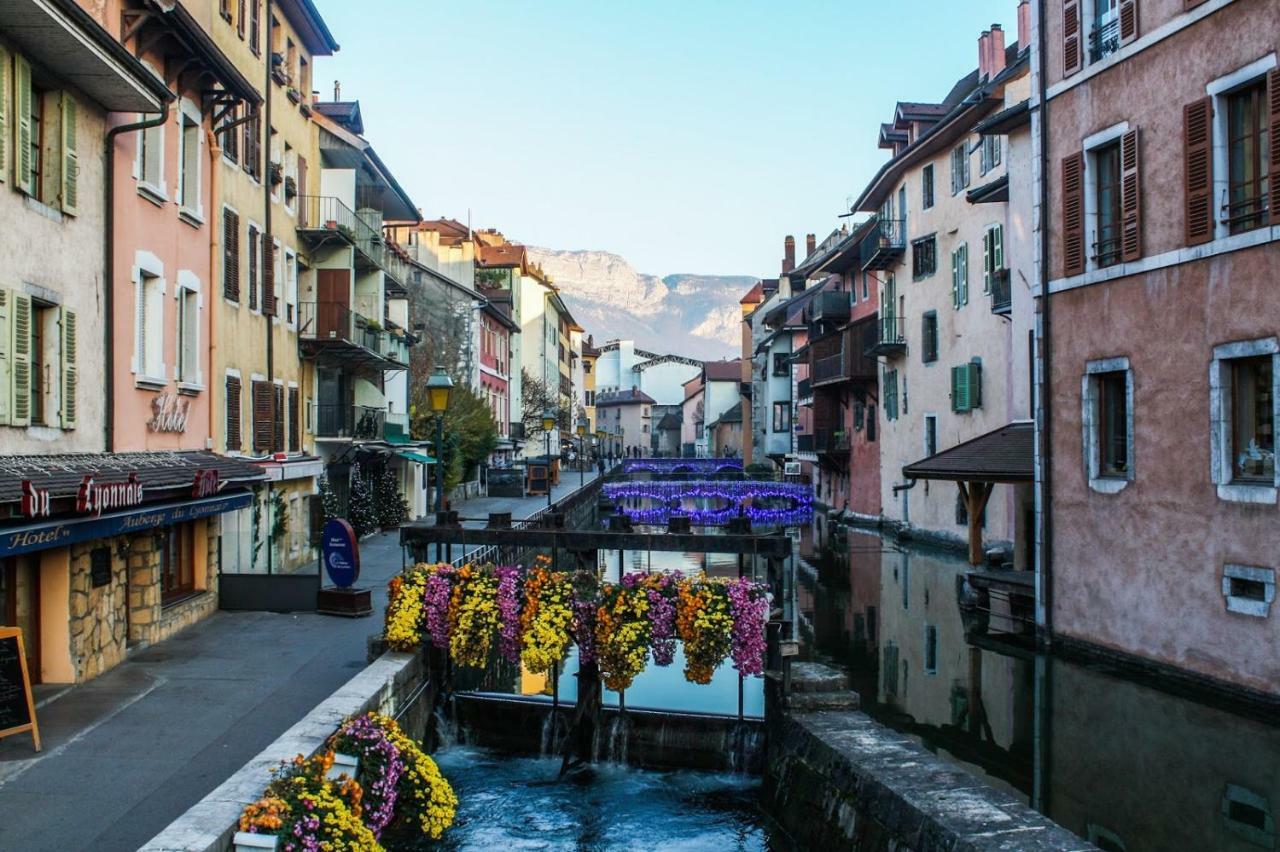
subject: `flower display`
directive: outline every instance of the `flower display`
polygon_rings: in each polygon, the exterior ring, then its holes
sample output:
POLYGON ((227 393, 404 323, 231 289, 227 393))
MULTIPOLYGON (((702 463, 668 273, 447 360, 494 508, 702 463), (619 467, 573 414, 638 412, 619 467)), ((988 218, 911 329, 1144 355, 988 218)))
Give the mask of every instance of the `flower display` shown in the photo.
POLYGON ((421 627, 423 600, 422 592, 427 578, 421 571, 411 571, 402 576, 393 578, 389 585, 389 595, 385 618, 385 637, 389 648, 399 651, 411 651, 418 648, 422 641, 421 627))
POLYGON ((520 658, 526 668, 535 675, 545 673, 566 656, 571 639, 570 630, 574 623, 574 594, 569 575, 549 570, 550 561, 540 558, 529 572, 525 582, 525 606, 521 616, 523 647, 520 658))
POLYGON ((671 574, 659 573, 647 575, 642 584, 650 606, 648 610, 651 627, 650 649, 655 664, 661 667, 670 666, 674 659, 676 643, 676 592, 679 582, 684 578, 679 571, 671 574))
POLYGON ((739 579, 725 584, 733 620, 731 653, 735 668, 744 676, 759 676, 763 674, 765 650, 765 626, 768 618, 769 600, 763 585, 746 579, 739 579))
POLYGON ((519 581, 521 573, 519 567, 496 567, 494 572, 497 583, 496 597, 500 627, 499 638, 499 651, 504 658, 513 663, 519 662, 522 642, 519 581))
POLYGON ((731 651, 733 622, 728 598, 723 583, 713 580, 706 580, 696 583, 686 580, 679 584, 677 600, 677 632, 684 646, 686 679, 693 683, 709 684, 716 668, 721 664, 731 651))
POLYGON ((648 614, 650 604, 646 589, 639 586, 642 575, 628 574, 620 585, 611 585, 604 587, 597 615, 595 634, 597 660, 602 678, 607 688, 617 691, 626 690, 645 666, 651 634, 651 625, 648 614))
POLYGON ((383 848, 362 819, 362 789, 356 781, 344 777, 336 782, 329 781, 325 776, 332 763, 332 752, 326 752, 307 759, 299 755, 292 763, 282 766, 266 789, 267 797, 284 803, 289 811, 276 835, 281 838, 280 848, 285 852, 311 852, 318 849, 327 852, 377 852, 383 848))
POLYGON ((457 571, 449 606, 451 635, 449 642, 450 652, 455 663, 462 667, 483 668, 487 663, 494 639, 499 629, 499 617, 497 600, 498 580, 493 574, 470 566, 464 566, 457 571))
POLYGON ((399 779, 397 802, 397 824, 404 823, 406 827, 419 831, 432 839, 438 839, 452 824, 455 818, 458 800, 451 786, 441 773, 434 760, 421 749, 417 743, 408 737, 393 722, 384 729, 393 745, 398 749, 405 768, 399 779))
POLYGON ((424 566, 418 566, 427 570, 422 595, 423 603, 424 627, 434 647, 443 650, 449 647, 449 614, 454 570, 452 566, 447 564, 439 564, 428 569, 424 566))
MULTIPOLYGON (((363 790, 364 821, 375 837, 380 838, 382 831, 394 818, 398 791, 397 787, 405 767, 398 748, 393 744, 386 731, 386 726, 375 713, 348 719, 327 743, 330 751, 359 757, 358 780, 363 790)), ((388 719, 391 726, 396 724, 388 719)))

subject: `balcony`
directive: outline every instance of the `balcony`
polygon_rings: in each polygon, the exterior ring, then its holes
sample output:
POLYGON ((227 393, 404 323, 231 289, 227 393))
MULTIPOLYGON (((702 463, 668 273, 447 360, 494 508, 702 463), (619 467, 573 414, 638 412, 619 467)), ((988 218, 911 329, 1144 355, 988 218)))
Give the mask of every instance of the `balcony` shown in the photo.
POLYGON ((1094 27, 1091 31, 1089 39, 1090 55, 1090 63, 1096 63, 1119 50, 1121 38, 1119 17, 1115 17, 1111 20, 1094 27))
POLYGON ((843 430, 817 429, 813 437, 815 452, 821 455, 838 457, 847 456, 850 451, 851 444, 848 432, 843 430))
POLYGON ((338 239, 356 249, 356 266, 363 268, 379 268, 392 279, 393 289, 403 290, 410 282, 412 269, 409 263, 388 247, 379 228, 372 225, 335 196, 298 196, 298 235, 315 248, 338 239))
POLYGON ((372 441, 384 440, 386 431, 386 409, 342 403, 315 403, 315 434, 318 439, 334 439, 372 441))
POLYGON ((572 382, 570 378, 562 375, 559 381, 559 391, 562 396, 568 397, 572 397, 572 382))
POLYGON ((888 357, 894 357, 904 354, 906 350, 905 325, 905 319, 891 315, 880 316, 879 321, 871 326, 873 333, 867 333, 867 341, 868 345, 865 351, 869 355, 882 355, 888 357))
POLYGON ((994 273, 991 283, 991 309, 993 314, 1007 316, 1012 313, 1012 300, 1011 271, 1007 269, 999 269, 994 273))
POLYGON ((382 328, 380 324, 357 312, 340 302, 304 302, 299 304, 299 341, 303 356, 331 365, 346 366, 359 370, 400 370, 408 367, 408 346, 404 337, 391 334, 382 328))
POLYGON ((797 399, 802 401, 812 397, 812 379, 806 378, 799 381, 797 385, 797 399))
POLYGON ((875 223, 860 244, 859 253, 862 270, 886 270, 896 265, 905 253, 906 243, 906 221, 898 219, 885 219, 877 217, 875 223))
POLYGON ((811 455, 815 454, 815 436, 811 434, 802 434, 796 436, 796 453, 803 455, 811 455))
POLYGON ((521 441, 525 440, 525 434, 523 422, 514 421, 509 423, 509 437, 514 441, 521 441))
POLYGON ((806 309, 807 317, 811 327, 810 336, 815 337, 813 326, 824 326, 831 328, 843 324, 849 320, 851 308, 849 294, 842 291, 825 291, 814 296, 806 309))

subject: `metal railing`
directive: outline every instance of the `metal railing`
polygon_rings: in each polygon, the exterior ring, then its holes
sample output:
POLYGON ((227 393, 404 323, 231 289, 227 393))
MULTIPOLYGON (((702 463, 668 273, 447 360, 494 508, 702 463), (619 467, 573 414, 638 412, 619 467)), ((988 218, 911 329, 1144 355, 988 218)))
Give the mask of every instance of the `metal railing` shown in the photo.
POLYGON ((1093 258, 1098 267, 1103 268, 1115 265, 1120 262, 1122 255, 1122 238, 1121 225, 1117 222, 1101 226, 1094 234, 1095 238, 1091 245, 1093 258))
POLYGON ((814 444, 816 451, 820 453, 837 454, 847 453, 850 449, 851 444, 848 432, 842 430, 820 429, 815 431, 814 438, 814 444))
POLYGON ((848 378, 847 361, 844 351, 815 360, 813 370, 813 382, 819 383, 848 378))
POLYGON ((812 380, 808 378, 800 380, 797 385, 797 396, 800 400, 806 398, 812 395, 812 380))
POLYGON ((844 323, 850 318, 851 308, 849 294, 842 291, 825 291, 815 296, 808 307, 808 317, 810 323, 844 323))
POLYGON ((387 246, 380 229, 371 224, 336 197, 328 196, 302 195, 297 198, 299 230, 312 233, 334 233, 343 237, 402 287, 406 287, 411 279, 412 266, 387 246))
POLYGON ((863 269, 886 269, 893 265, 905 251, 906 221, 901 219, 888 219, 876 217, 875 222, 868 233, 862 240, 859 247, 859 255, 863 269))
POLYGON ((867 337, 869 344, 867 350, 868 354, 889 355, 904 351, 906 346, 905 329, 905 318, 889 314, 881 316, 871 327, 875 333, 873 337, 869 331, 867 337))
POLYGON ((342 403, 331 403, 319 402, 314 405, 315 410, 316 438, 349 438, 357 440, 380 440, 384 438, 386 409, 342 403))
POLYGON ((1120 23, 1118 17, 1099 26, 1095 25, 1090 34, 1090 63, 1096 63, 1119 50, 1121 37, 1120 30, 1120 23))
POLYGON ((998 269, 993 275, 991 283, 991 311, 996 314, 1006 314, 1011 312, 1012 302, 1011 271, 1007 269, 998 269))
MULTIPOLYGON (((1268 223, 1269 203, 1269 193, 1264 192, 1254 197, 1241 197, 1234 201, 1228 200, 1225 191, 1220 218, 1228 227, 1232 235, 1260 227, 1268 223)), ((1271 176, 1271 180, 1280 179, 1280 176, 1271 176)))

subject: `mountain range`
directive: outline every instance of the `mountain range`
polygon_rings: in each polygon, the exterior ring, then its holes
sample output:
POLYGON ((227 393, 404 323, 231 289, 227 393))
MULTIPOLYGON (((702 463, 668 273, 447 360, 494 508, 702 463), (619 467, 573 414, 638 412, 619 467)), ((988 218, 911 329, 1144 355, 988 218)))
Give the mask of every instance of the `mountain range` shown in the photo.
POLYGON ((588 250, 569 251, 529 247, 529 258, 551 276, 576 320, 599 344, 612 339, 633 339, 639 347, 663 354, 675 354, 707 361, 737 357, 740 353, 740 299, 759 279, 748 276, 673 274, 661 277, 637 272, 623 257, 609 252, 588 250))

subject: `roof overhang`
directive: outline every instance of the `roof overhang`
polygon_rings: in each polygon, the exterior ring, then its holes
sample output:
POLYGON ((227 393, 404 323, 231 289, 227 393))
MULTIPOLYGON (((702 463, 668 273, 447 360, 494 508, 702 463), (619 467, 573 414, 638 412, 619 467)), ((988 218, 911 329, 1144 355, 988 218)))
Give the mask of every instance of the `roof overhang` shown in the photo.
POLYGON ((1016 484, 1034 482, 1034 423, 1030 421, 1017 421, 944 451, 903 467, 902 472, 905 479, 944 481, 1001 483, 1016 484))
POLYGON ((152 113, 160 111, 164 103, 173 101, 175 97, 165 84, 153 74, 73 0, 0 0, 0 32, 13 41, 23 54, 69 82, 108 111, 152 113))
POLYGON ((984 135, 1005 135, 1022 126, 1029 124, 1031 119, 1030 100, 1023 100, 1018 104, 996 113, 977 123, 973 129, 977 133, 984 135))
POLYGON ((1009 198, 1009 176, 1006 174, 984 185, 970 190, 966 195, 967 201, 972 204, 977 204, 999 202, 1007 202, 1009 198))
POLYGON ((308 51, 314 56, 328 56, 339 50, 339 46, 314 4, 311 0, 274 0, 275 5, 281 8, 299 35, 308 51))
POLYGON ((414 224, 420 221, 418 209, 368 142, 362 137, 350 132, 332 120, 318 113, 316 117, 325 132, 321 134, 320 143, 324 166, 328 168, 354 169, 357 173, 358 188, 365 191, 361 198, 368 198, 368 190, 372 189, 378 196, 377 206, 383 214, 383 220, 414 224), (364 181, 359 180, 360 175, 366 176, 364 181))

